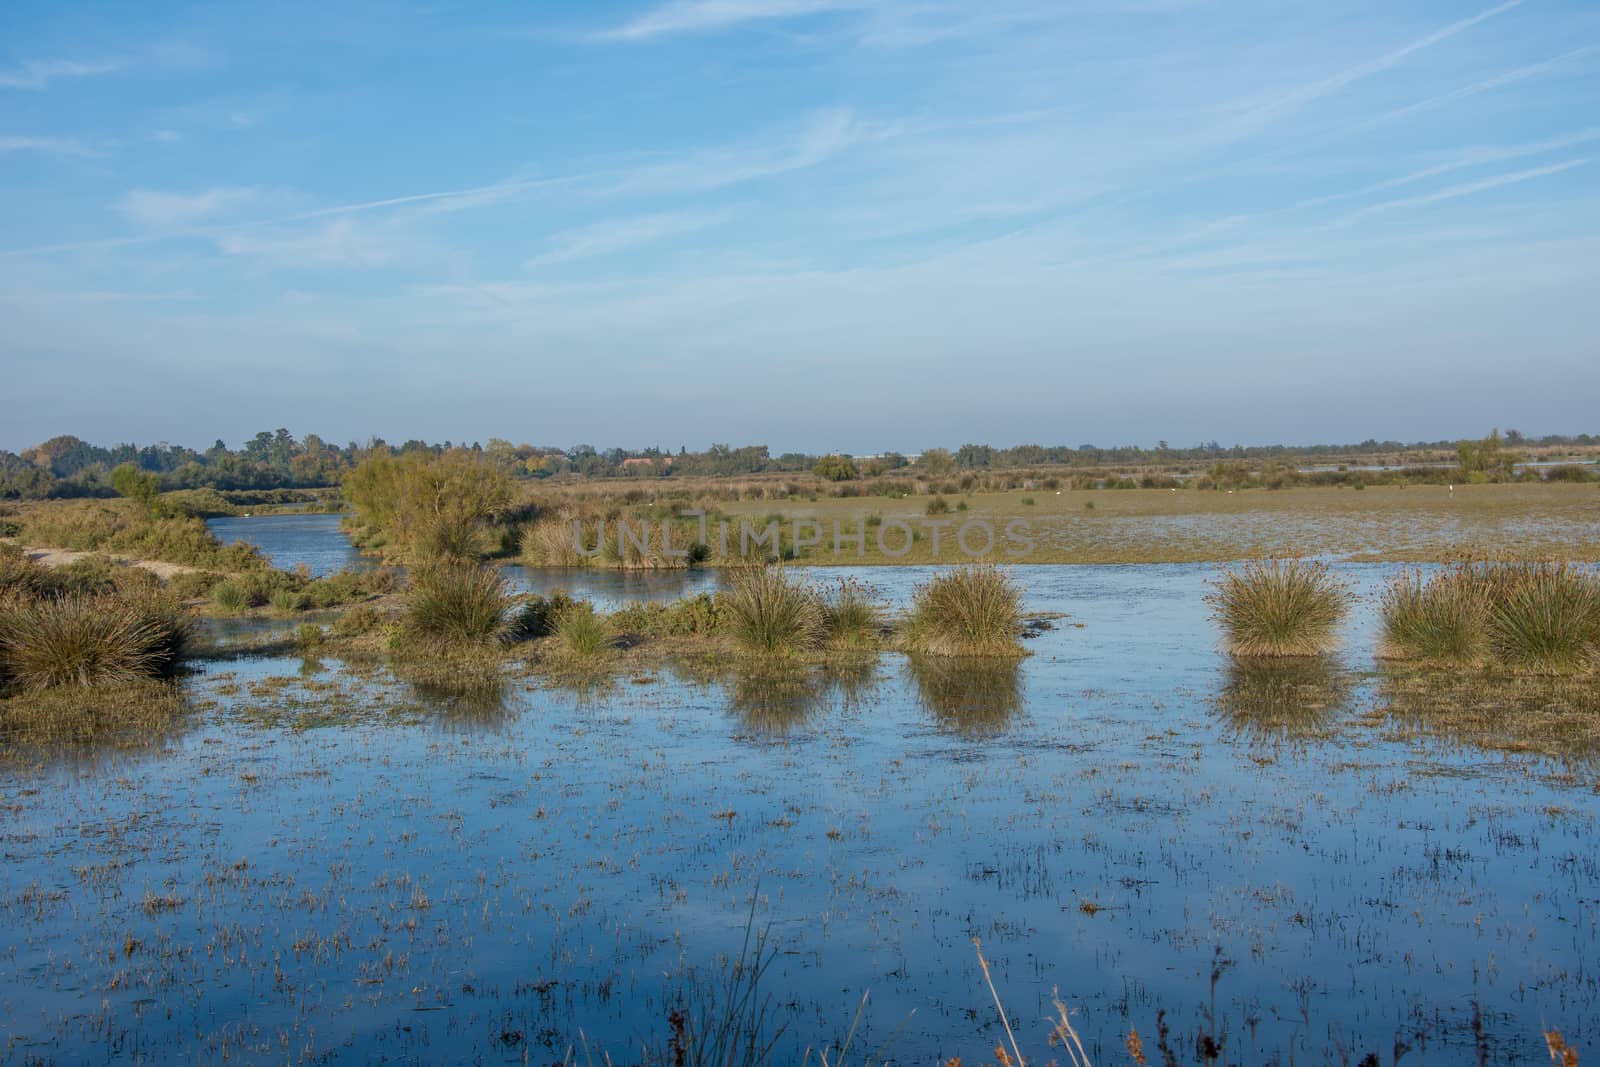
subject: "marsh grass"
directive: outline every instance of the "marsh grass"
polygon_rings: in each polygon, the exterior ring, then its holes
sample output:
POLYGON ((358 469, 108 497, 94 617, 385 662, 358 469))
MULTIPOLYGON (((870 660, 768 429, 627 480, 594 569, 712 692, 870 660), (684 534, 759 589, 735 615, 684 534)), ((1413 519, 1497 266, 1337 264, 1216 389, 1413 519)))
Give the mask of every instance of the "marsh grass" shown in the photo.
POLYGON ((877 642, 883 625, 882 611, 871 590, 864 583, 851 579, 840 579, 834 592, 823 605, 823 615, 829 641, 837 647, 850 648, 870 647, 877 642))
POLYGON ((927 656, 991 657, 1016 657, 1022 655, 1022 592, 1020 586, 999 568, 988 564, 974 564, 951 568, 915 588, 911 610, 902 635, 908 651, 927 656))
POLYGON ((1442 665, 1477 663, 1485 653, 1485 626, 1489 601, 1485 584, 1468 567, 1456 567, 1425 580, 1419 571, 1411 571, 1395 576, 1381 593, 1380 604, 1382 631, 1378 653, 1380 658, 1428 662, 1442 665))
POLYGON ((209 598, 212 609, 220 614, 241 614, 251 607, 249 595, 240 583, 231 578, 217 583, 211 587, 209 598))
POLYGON ((290 589, 281 589, 272 593, 269 599, 269 603, 274 612, 281 615, 293 615, 303 611, 310 606, 309 597, 303 592, 290 589))
POLYGON ((1474 750, 1538 755, 1573 766, 1600 766, 1600 691, 1589 678, 1551 675, 1443 674, 1437 671, 1390 668, 1382 674, 1377 691, 1379 710, 1375 723, 1392 739, 1422 742, 1432 746, 1442 742, 1474 750))
POLYGON ((399 630, 400 646, 419 645, 441 650, 500 646, 508 636, 513 602, 506 579, 497 567, 459 560, 437 560, 413 571, 399 630))
POLYGON ((1488 611, 1486 627, 1488 647, 1492 655, 1508 669, 1544 674, 1565 674, 1592 671, 1600 658, 1600 578, 1592 571, 1561 563, 1541 563, 1516 566, 1498 582, 1488 611))
POLYGON ((610 618, 598 613, 588 601, 568 604, 553 617, 552 635, 561 654, 572 660, 596 661, 611 651, 616 640, 615 629, 610 618))
POLYGON ((767 657, 799 654, 814 650, 825 638, 827 630, 822 604, 814 589, 794 577, 780 564, 748 565, 734 568, 729 575, 728 606, 728 631, 742 651, 767 657))
POLYGON ((30 690, 116 685, 169 674, 176 664, 189 630, 186 618, 178 607, 154 597, 132 598, 105 594, 90 596, 63 596, 26 600, 13 599, 0 606, 0 673, 21 688, 30 690))
POLYGON ((1436 665, 1468 665, 1497 668, 1513 673, 1554 674, 1587 673, 1600 665, 1600 578, 1594 571, 1564 563, 1531 563, 1497 561, 1460 564, 1425 581, 1416 573, 1401 575, 1384 591, 1381 604, 1384 628, 1380 657, 1436 665))
POLYGON ((1353 600, 1348 590, 1323 563, 1289 558, 1247 561, 1213 581, 1213 592, 1206 596, 1214 618, 1222 627, 1226 651, 1235 658, 1300 657, 1326 654, 1336 647, 1336 630, 1353 600))

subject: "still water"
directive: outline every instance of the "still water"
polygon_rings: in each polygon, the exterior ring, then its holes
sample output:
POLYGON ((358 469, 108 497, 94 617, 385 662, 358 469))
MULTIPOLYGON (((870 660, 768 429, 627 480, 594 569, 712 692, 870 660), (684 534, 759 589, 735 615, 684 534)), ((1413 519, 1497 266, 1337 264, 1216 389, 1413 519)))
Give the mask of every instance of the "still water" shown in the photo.
MULTIPOLYGON (((883 1051, 897 1063, 988 1062, 1005 1032, 974 955, 978 937, 1024 1054, 1045 1063, 1053 989, 1068 1006, 1096 1064, 1124 1063, 1130 1027, 1155 1063, 1163 1029, 1175 1062, 1392 1062, 1531 1062, 1545 1055, 1541 1027, 1559 1028, 1587 1060, 1600 1054, 1600 775, 1592 742, 1557 744, 1527 730, 1551 700, 1535 685, 1497 696, 1504 714, 1465 720, 1373 666, 1371 611, 1351 620, 1344 658, 1326 671, 1237 672, 1217 653, 1203 598, 1208 567, 1019 567, 1030 608, 1067 612, 1018 665, 940 671, 894 655, 785 678, 676 665, 569 690, 519 675, 502 692, 465 698, 417 688, 380 667, 274 658, 209 664, 186 684, 195 708, 183 728, 143 752, 10 753, 0 766, 0 1061, 538 1062, 636 1060, 643 1044, 664 1045, 676 999, 738 957, 752 909, 775 954, 764 988, 783 1022, 779 1059, 843 1041, 866 995, 850 1061, 883 1051)), ((607 573, 521 576, 527 585, 604 599, 674 595, 709 573, 636 581, 607 573)), ((861 571, 892 601, 907 595, 915 572, 861 571)), ((1346 567, 1351 582, 1371 590, 1389 568, 1346 567)), ((291 549, 262 543, 283 566, 291 549)))

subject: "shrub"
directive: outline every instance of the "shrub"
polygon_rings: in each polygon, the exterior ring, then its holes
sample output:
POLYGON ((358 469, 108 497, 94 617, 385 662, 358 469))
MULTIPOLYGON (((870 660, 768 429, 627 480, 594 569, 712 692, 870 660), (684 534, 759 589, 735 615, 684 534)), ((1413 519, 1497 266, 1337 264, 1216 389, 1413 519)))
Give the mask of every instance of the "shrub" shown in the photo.
POLYGON ((210 589, 210 601, 214 610, 227 614, 238 614, 250 608, 249 596, 239 582, 233 579, 229 579, 217 583, 210 589))
POLYGON ((374 569, 363 571, 340 571, 308 583, 302 591, 310 607, 325 608, 388 593, 394 589, 396 582, 395 572, 385 569, 374 569))
POLYGON ((938 656, 1017 656, 1022 652, 1019 642, 1022 614, 1022 594, 1018 585, 992 564, 975 564, 951 568, 916 587, 904 637, 911 651, 938 656))
POLYGON ((1483 583, 1464 567, 1423 580, 1420 572, 1408 572, 1393 579, 1382 594, 1380 605, 1383 626, 1379 655, 1384 658, 1442 663, 1465 663, 1480 660, 1484 650, 1487 600, 1483 583))
POLYGON ((295 645, 302 650, 311 650, 319 647, 325 642, 326 634, 322 627, 314 623, 303 623, 297 629, 295 635, 295 645))
POLYGON ((596 612, 591 604, 583 602, 569 605, 554 617, 553 635, 563 654, 576 659, 593 659, 610 650, 614 639, 614 633, 610 620, 596 612))
POLYGON ((811 650, 820 643, 826 631, 822 608, 813 590, 791 577, 782 565, 757 565, 736 567, 729 576, 728 625, 737 643, 746 651, 763 655, 782 655, 811 650))
POLYGON ((333 623, 332 630, 336 636, 346 637, 363 635, 377 629, 381 621, 377 611, 369 605, 356 605, 342 613, 333 623))
POLYGON ((929 500, 925 510, 927 515, 938 515, 947 513, 951 510, 948 502, 943 496, 935 495, 929 500))
POLYGON ((309 600, 303 592, 287 589, 280 589, 271 594, 269 602, 273 610, 279 614, 292 615, 304 610, 309 606, 309 600))
POLYGON ((1021 504, 1024 506, 1034 506, 1036 502, 1034 497, 1029 496, 1025 496, 1021 498, 1021 504))
POLYGON ((437 561, 414 570, 402 624, 402 631, 405 636, 431 644, 464 646, 500 643, 508 634, 508 616, 512 603, 505 578, 497 568, 464 561, 437 561))
POLYGON ((1513 568, 1500 576, 1491 599, 1486 628, 1489 650, 1502 664, 1513 669, 1536 673, 1561 674, 1593 669, 1600 654, 1600 579, 1593 573, 1560 562, 1513 568))
POLYGON ((29 601, 11 600, 0 606, 0 659, 6 676, 25 689, 109 685, 165 675, 174 667, 188 633, 187 621, 173 604, 103 595, 53 597, 29 601))
POLYGON ((225 580, 225 576, 214 572, 204 571, 186 571, 173 574, 168 580, 167 588, 176 597, 186 600, 209 598, 214 587, 220 582, 225 580))
POLYGON ((1248 562, 1218 579, 1206 599, 1213 606, 1213 617, 1221 624, 1228 653, 1239 658, 1318 655, 1333 650, 1336 630, 1349 608, 1350 594, 1324 564, 1291 558, 1248 562))

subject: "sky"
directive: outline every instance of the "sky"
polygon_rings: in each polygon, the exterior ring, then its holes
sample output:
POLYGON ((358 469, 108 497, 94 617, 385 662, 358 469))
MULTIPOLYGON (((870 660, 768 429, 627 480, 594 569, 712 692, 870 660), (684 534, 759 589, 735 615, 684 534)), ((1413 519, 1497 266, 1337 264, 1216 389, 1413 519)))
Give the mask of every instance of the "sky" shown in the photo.
POLYGON ((777 451, 908 451, 963 443, 1299 443, 1481 436, 1493 425, 1544 434, 1600 431, 1600 4, 1570 0, 1309 4, 1275 0, 597 0, 593 2, 73 3, 10 0, 0 6, 0 448, 17 450, 59 433, 108 442, 234 443, 276 426, 340 441, 379 437, 701 448, 712 442, 765 443, 777 451))

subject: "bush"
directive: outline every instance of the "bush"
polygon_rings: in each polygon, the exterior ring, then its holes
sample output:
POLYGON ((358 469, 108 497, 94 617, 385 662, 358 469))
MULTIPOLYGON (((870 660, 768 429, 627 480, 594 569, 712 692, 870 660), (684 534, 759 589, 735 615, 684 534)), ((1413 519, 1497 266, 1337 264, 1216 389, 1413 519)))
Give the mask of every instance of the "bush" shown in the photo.
POLYGON ((233 579, 229 579, 217 583, 210 589, 210 599, 213 610, 226 614, 237 614, 247 610, 251 606, 249 596, 239 582, 233 579))
POLYGON ((173 603, 101 595, 51 597, 29 601, 11 600, 0 606, 0 672, 25 689, 109 685, 165 675, 174 667, 188 633, 187 620, 173 603))
POLYGON ((436 561, 413 571, 401 632, 407 637, 432 644, 462 646, 498 644, 509 635, 508 616, 513 602, 504 577, 497 568, 464 561, 436 561))
POLYGON ((935 495, 929 500, 925 510, 927 515, 938 515, 948 513, 951 509, 947 500, 943 496, 935 495))
POLYGON ((1228 653, 1239 658, 1319 655, 1331 651, 1335 645, 1335 631, 1349 608, 1350 594, 1324 564, 1291 558, 1248 562, 1213 583, 1215 591, 1206 598, 1213 608, 1213 617, 1221 624, 1228 653))
POLYGON ((790 654, 814 649, 821 641, 826 631, 822 608, 814 591, 791 577, 782 565, 758 565, 736 567, 729 576, 728 625, 737 643, 746 651, 767 656, 790 654))
POLYGON ((936 656, 1016 656, 1022 654, 1019 642, 1022 616, 1022 596, 1020 587, 998 568, 988 563, 954 567, 915 587, 911 612, 905 630, 906 644, 911 651, 936 656))
POLYGON ((345 611, 333 622, 332 631, 336 636, 347 637, 363 635, 377 629, 381 621, 379 614, 374 608, 368 605, 357 605, 345 611))
POLYGON ((310 607, 326 608, 392 592, 396 584, 394 571, 383 569, 361 571, 340 571, 311 582, 303 587, 303 593, 310 607))
POLYGON ((285 615, 292 615, 304 610, 309 606, 309 600, 304 593, 289 589, 280 589, 271 594, 269 602, 275 612, 285 615))
POLYGON ((65 591, 65 584, 61 576, 54 570, 44 567, 27 556, 20 547, 0 543, 0 599, 10 598, 29 599, 44 596, 57 595, 65 591))
POLYGON ((630 604, 611 615, 613 624, 623 632, 652 636, 679 636, 708 635, 716 632, 726 624, 729 615, 725 599, 704 592, 667 603, 647 602, 630 604))

